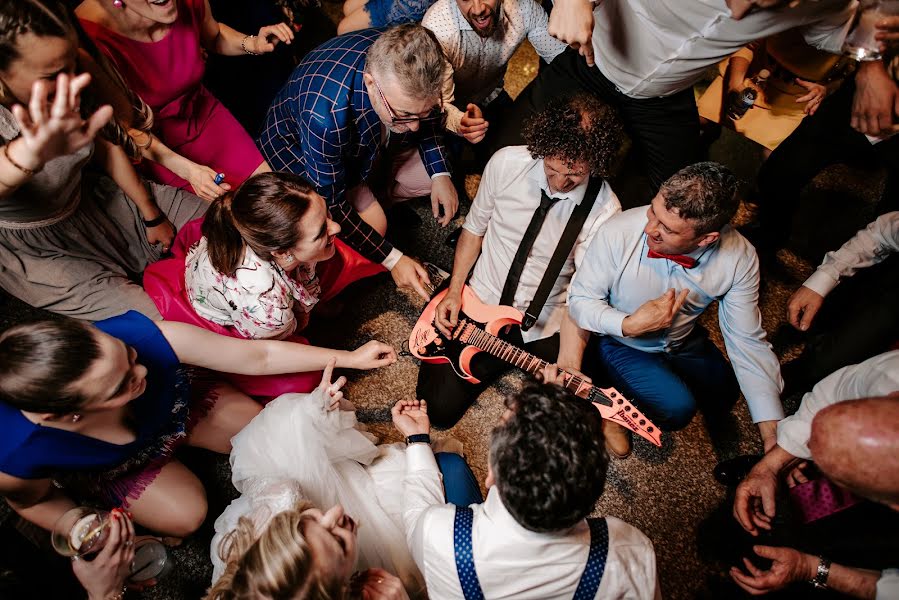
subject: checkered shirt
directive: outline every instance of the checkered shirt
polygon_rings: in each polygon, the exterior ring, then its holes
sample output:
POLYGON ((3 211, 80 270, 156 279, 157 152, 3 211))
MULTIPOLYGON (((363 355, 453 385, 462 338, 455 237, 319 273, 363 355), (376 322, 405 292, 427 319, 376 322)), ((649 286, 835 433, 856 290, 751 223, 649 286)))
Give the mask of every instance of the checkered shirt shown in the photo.
MULTIPOLYGON (((345 198, 347 189, 367 179, 382 142, 380 119, 373 108, 363 81, 367 51, 384 29, 366 29, 333 38, 309 53, 297 67, 270 107, 258 144, 271 169, 291 171, 308 179, 327 201, 331 217, 342 226, 341 236, 349 245, 374 262, 382 262, 392 250, 392 245, 362 219, 345 198)), ((442 128, 429 125, 421 127, 417 133, 396 134, 400 145, 417 144, 428 175, 450 171, 442 142, 442 128)))

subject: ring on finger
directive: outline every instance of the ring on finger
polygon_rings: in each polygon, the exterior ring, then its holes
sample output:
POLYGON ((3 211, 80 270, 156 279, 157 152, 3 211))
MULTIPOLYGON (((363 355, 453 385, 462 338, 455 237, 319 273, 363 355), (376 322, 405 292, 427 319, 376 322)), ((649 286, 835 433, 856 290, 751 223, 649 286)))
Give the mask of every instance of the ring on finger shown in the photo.
POLYGON ((133 544, 133 540, 128 540, 123 544, 127 547, 131 547, 133 544))

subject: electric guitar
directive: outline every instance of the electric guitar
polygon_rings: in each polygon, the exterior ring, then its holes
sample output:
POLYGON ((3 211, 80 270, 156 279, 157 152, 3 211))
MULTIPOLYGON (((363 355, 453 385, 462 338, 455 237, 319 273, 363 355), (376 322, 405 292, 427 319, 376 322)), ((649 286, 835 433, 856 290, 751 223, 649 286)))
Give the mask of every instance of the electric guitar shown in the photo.
MULTIPOLYGON (((481 383, 472 374, 470 368, 471 359, 479 352, 486 352, 534 375, 541 373, 549 363, 497 337, 502 329, 511 325, 521 325, 523 315, 513 307, 487 305, 480 301, 467 284, 462 291, 462 305, 457 326, 449 339, 435 327, 436 307, 446 295, 447 290, 438 293, 428 304, 413 329, 409 339, 409 352, 424 362, 439 363, 450 363, 458 376, 473 384, 481 383)), ((597 409, 602 417, 625 427, 656 445, 661 447, 661 431, 614 388, 598 388, 580 377, 567 373, 564 387, 575 396, 591 402, 597 409)))

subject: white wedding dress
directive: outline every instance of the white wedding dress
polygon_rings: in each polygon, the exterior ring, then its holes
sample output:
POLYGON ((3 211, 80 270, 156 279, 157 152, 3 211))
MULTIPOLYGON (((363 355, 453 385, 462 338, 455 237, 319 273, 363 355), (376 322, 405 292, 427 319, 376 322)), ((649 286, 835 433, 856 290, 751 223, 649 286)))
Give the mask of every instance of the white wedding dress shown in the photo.
POLYGON ((260 533, 275 514, 292 508, 303 498, 324 511, 338 503, 361 525, 357 531, 359 554, 356 570, 379 567, 399 576, 411 598, 426 598, 424 581, 407 548, 402 519, 402 500, 405 457, 403 444, 375 445, 371 434, 361 431, 353 411, 327 410, 330 400, 319 388, 309 394, 285 394, 270 402, 232 441, 233 447, 230 457, 233 484, 241 494, 216 520, 211 552, 213 567, 213 584, 221 575, 225 566, 218 551, 223 537, 235 528, 240 517, 249 517, 260 533))

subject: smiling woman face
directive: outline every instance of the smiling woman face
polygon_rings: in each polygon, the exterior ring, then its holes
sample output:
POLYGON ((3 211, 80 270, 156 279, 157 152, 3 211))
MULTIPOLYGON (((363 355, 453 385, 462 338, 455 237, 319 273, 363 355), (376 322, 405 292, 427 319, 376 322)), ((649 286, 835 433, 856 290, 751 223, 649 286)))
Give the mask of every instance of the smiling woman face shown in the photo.
POLYGON ((100 355, 82 377, 70 384, 69 389, 87 400, 80 409, 85 412, 107 410, 123 406, 142 395, 147 387, 147 368, 139 363, 136 351, 118 339, 95 329, 94 333, 100 350, 100 355))

